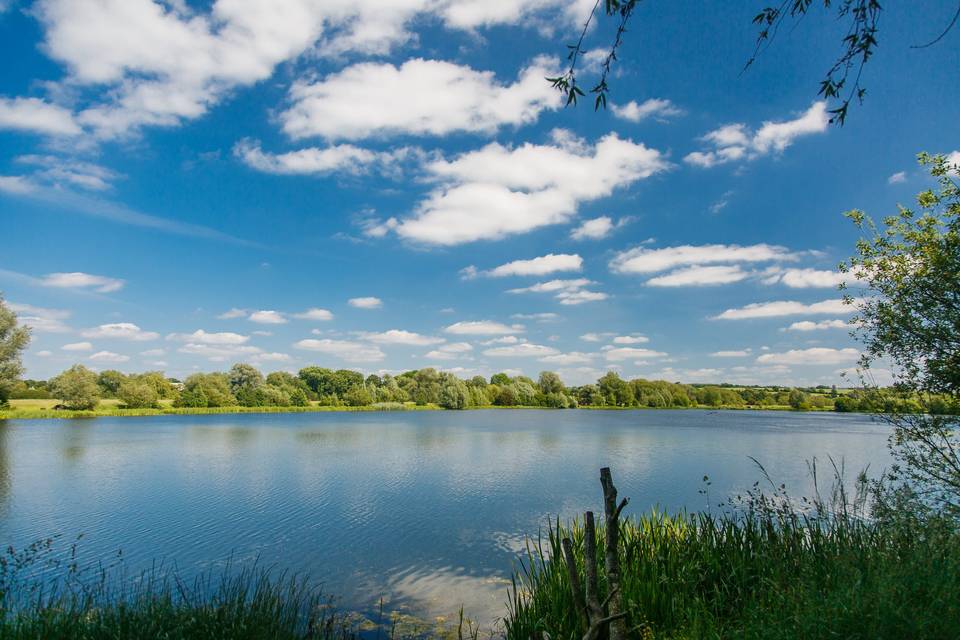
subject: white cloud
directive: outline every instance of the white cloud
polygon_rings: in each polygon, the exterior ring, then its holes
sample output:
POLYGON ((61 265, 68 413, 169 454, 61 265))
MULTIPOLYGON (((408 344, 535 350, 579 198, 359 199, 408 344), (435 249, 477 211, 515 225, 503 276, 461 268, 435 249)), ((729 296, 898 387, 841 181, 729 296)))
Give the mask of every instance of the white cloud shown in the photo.
POLYGON ((249 311, 245 309, 235 308, 231 308, 231 309, 217 316, 218 319, 234 319, 248 316, 249 311))
POLYGON ((44 308, 31 305, 10 302, 6 305, 18 316, 18 320, 24 325, 31 327, 37 333, 68 333, 72 329, 63 322, 70 317, 71 313, 66 310, 44 308))
POLYGON ((778 282, 792 288, 836 288, 842 283, 854 284, 858 281, 850 275, 830 270, 819 270, 808 268, 793 268, 778 272, 774 272, 763 281, 767 284, 773 284, 778 282))
POLYGON ((543 282, 539 282, 527 287, 510 289, 507 293, 517 294, 526 293, 555 293, 554 298, 564 305, 577 305, 589 302, 603 300, 609 296, 605 293, 586 290, 584 287, 596 283, 583 277, 578 279, 559 279, 543 282))
POLYGON ((574 254, 549 254, 535 258, 524 260, 516 260, 499 266, 485 273, 491 277, 523 276, 532 275, 538 276, 563 271, 581 271, 583 262, 581 256, 574 254))
POLYGON ((60 106, 52 104, 36 98, 26 98, 20 97, 11 99, 0 97, 0 129, 8 129, 38 133, 46 135, 67 136, 73 136, 80 133, 81 129, 74 120, 71 111, 60 106))
POLYGON ((31 184, 35 188, 41 183, 56 187, 69 187, 73 186, 92 191, 104 191, 111 187, 110 183, 118 177, 117 173, 102 166, 89 162, 68 159, 56 156, 48 155, 27 154, 19 156, 15 159, 18 163, 39 167, 30 177, 31 184))
POLYGON ((702 140, 713 145, 713 150, 691 152, 683 160, 693 165, 707 168, 743 159, 750 160, 771 153, 781 153, 799 137, 812 134, 825 132, 829 124, 829 115, 824 101, 819 101, 812 104, 808 110, 793 120, 778 122, 766 121, 756 132, 750 132, 745 124, 740 123, 727 125, 706 134, 702 140))
POLYGON ((610 134, 600 139, 592 149, 581 150, 528 143, 513 149, 494 143, 475 151, 465 153, 451 161, 439 160, 426 165, 426 171, 441 184, 415 207, 414 215, 399 222, 395 230, 402 238, 426 244, 453 245, 482 240, 493 240, 568 221, 576 212, 580 203, 608 196, 616 189, 666 170, 669 165, 659 151, 610 134))
POLYGON ((353 341, 330 339, 303 339, 294 344, 295 348, 321 353, 347 361, 357 363, 382 361, 386 355, 376 346, 353 341))
POLYGON ((584 290, 579 290, 571 291, 567 290, 558 292, 555 297, 560 304, 572 306, 592 302, 605 300, 609 297, 606 293, 584 290))
POLYGON ((242 345, 249 341, 249 336, 239 334, 231 332, 207 332, 201 329, 199 329, 194 332, 189 334, 177 333, 172 333, 167 336, 167 339, 177 341, 198 344, 223 346, 228 345, 242 345))
POLYGON ((506 292, 515 294, 526 293, 555 293, 561 291, 573 291, 596 283, 583 277, 578 279, 557 279, 544 282, 539 282, 527 287, 510 289, 506 292))
POLYGON ((711 357, 730 358, 748 357, 751 353, 751 349, 747 349, 735 350, 723 350, 711 353, 711 357))
POLYGON ((91 351, 93 347, 92 343, 85 341, 83 342, 69 343, 62 346, 61 349, 67 351, 91 351))
POLYGON ((165 355, 165 350, 158 348, 156 349, 151 349, 140 352, 140 355, 144 357, 159 357, 165 355))
POLYGON ((571 238, 575 240, 594 239, 601 239, 607 237, 614 228, 613 220, 607 216, 602 216, 597 218, 586 220, 578 227, 571 231, 571 238))
POLYGON ((424 358, 444 360, 456 359, 473 350, 473 346, 465 342, 457 342, 443 345, 436 349, 425 354, 424 358))
POLYGON ((703 286, 732 283, 741 281, 749 277, 750 273, 744 270, 738 265, 717 265, 713 266, 695 266, 678 269, 664 275, 652 278, 646 282, 647 285, 665 287, 696 286, 703 286))
POLYGON ((259 310, 253 312, 248 316, 248 320, 260 324, 284 324, 289 322, 282 312, 280 312, 273 310, 259 310))
POLYGON ((516 344, 528 341, 524 338, 520 338, 514 335, 501 336, 503 337, 493 338, 479 343, 484 346, 488 346, 496 344, 516 344))
POLYGON ((540 362, 562 366, 566 366, 576 364, 588 364, 594 360, 594 354, 579 352, 569 352, 550 355, 540 358, 540 362))
POLYGON ((484 355, 492 357, 542 357, 560 354, 558 350, 552 347, 523 342, 515 345, 491 348, 483 351, 484 355))
POLYGON ((81 289, 92 289, 101 293, 110 293, 122 289, 125 284, 124 280, 115 278, 78 272, 68 273, 51 273, 41 279, 41 284, 47 287, 81 289))
POLYGON ((664 121, 672 117, 683 115, 684 111, 678 107, 668 99, 651 98, 639 104, 635 101, 631 101, 623 105, 612 105, 613 114, 622 119, 637 123, 651 117, 664 121))
POLYGON ((539 57, 520 72, 517 82, 511 85, 499 84, 492 73, 444 61, 417 58, 408 60, 398 67, 388 63, 369 62, 352 65, 315 83, 296 83, 290 90, 291 107, 279 116, 284 130, 291 138, 318 137, 329 139, 361 139, 373 136, 400 135, 443 135, 459 131, 492 133, 504 125, 519 125, 534 122, 543 110, 560 108, 562 97, 543 78, 557 73, 558 61, 539 57))
POLYGON ((88 357, 92 361, 106 363, 120 363, 129 361, 129 356, 109 351, 100 351, 88 357))
POLYGON ((627 336, 615 336, 612 341, 615 344, 625 345, 634 344, 648 343, 649 339, 647 337, 639 335, 631 335, 627 336))
POLYGON ((616 254, 609 264, 611 270, 618 273, 654 273, 684 266, 698 266, 721 263, 750 263, 775 261, 795 260, 796 256, 784 247, 762 243, 748 246, 715 244, 711 245, 686 245, 654 249, 639 246, 616 254))
POLYGON ((24 195, 34 192, 38 187, 29 179, 23 176, 0 176, 0 191, 2 191, 16 195, 24 195))
POLYGON ((325 148, 310 147, 279 154, 263 152, 258 141, 245 139, 238 142, 234 147, 234 154, 248 166, 261 172, 283 175, 323 175, 339 172, 356 175, 377 171, 387 173, 394 171, 397 164, 410 157, 419 156, 418 152, 406 147, 381 152, 377 152, 347 144, 330 146, 325 148))
POLYGON ((376 333, 359 333, 358 335, 364 339, 379 344, 406 345, 415 346, 426 346, 441 343, 445 341, 443 338, 428 336, 404 330, 393 329, 382 332, 376 333))
POLYGON ((849 313, 853 311, 853 307, 844 303, 843 299, 832 299, 810 304, 793 301, 777 301, 749 304, 741 308, 728 309, 714 318, 732 320, 775 317, 806 314, 834 314, 849 313))
POLYGON ((36 356, 45 358, 51 356, 52 352, 48 350, 41 350, 36 353, 36 356))
POLYGON ((723 369, 713 368, 685 369, 675 369, 671 367, 667 367, 656 372, 649 374, 645 377, 672 381, 689 382, 718 382, 724 374, 723 369))
POLYGON ((856 367, 840 368, 834 372, 849 381, 857 385, 862 384, 883 387, 892 386, 896 381, 895 377, 889 369, 881 368, 875 368, 863 369, 856 367))
POLYGON ((529 320, 537 322, 552 322, 561 318, 558 314, 551 312, 544 312, 542 313, 533 313, 529 314, 521 313, 512 314, 510 318, 521 320, 529 320))
POLYGON ((769 353, 760 355, 757 359, 757 363, 766 364, 795 365, 836 365, 856 361, 861 354, 856 349, 850 348, 837 349, 820 347, 813 348, 792 350, 782 353, 769 353))
MULTIPOLYGON (((562 0, 487 2, 455 0, 424 0, 329 2, 290 0, 281 4, 269 0, 219 1, 203 7, 176 1, 161 3, 144 0, 44 0, 32 10, 45 29, 44 51, 70 70, 58 89, 68 91, 90 87, 97 91, 89 102, 79 107, 73 127, 67 114, 46 109, 41 116, 33 114, 30 127, 71 133, 80 125, 102 137, 122 136, 146 126, 170 126, 201 117, 238 88, 250 86, 274 76, 277 66, 307 54, 331 57, 352 54, 382 55, 415 37, 408 28, 413 21, 435 17, 448 29, 470 29, 497 24, 538 24, 539 16, 563 15, 563 24, 569 24, 576 9, 562 0)), ((467 70, 466 82, 472 81, 483 96, 499 98, 499 107, 478 107, 470 118, 496 117, 499 110, 521 123, 539 100, 559 100, 556 90, 549 96, 542 74, 497 91, 467 70)), ((443 99, 443 92, 457 93, 458 86, 431 86, 425 103, 443 99)), ((401 93, 377 103, 413 102, 401 93)), ((27 116, 19 114, 11 124, 22 123, 27 116)), ((38 105, 29 105, 33 112, 43 108, 38 105)), ((358 104, 372 108, 373 101, 358 104)))
POLYGON ((523 332, 523 326, 515 324, 510 326, 494 321, 461 321, 448 326, 443 330, 448 333, 458 335, 511 335, 523 332))
POLYGON ((136 341, 147 341, 154 340, 160 337, 157 332, 147 331, 142 330, 137 324, 125 322, 100 325, 82 332, 82 337, 93 338, 118 339, 136 341))
POLYGON ((805 332, 817 330, 836 329, 846 329, 851 327, 849 322, 839 319, 831 319, 817 322, 813 321, 803 321, 795 322, 788 326, 785 330, 790 331, 798 331, 805 332))
POLYGON ((294 315, 293 317, 301 320, 320 321, 328 321, 332 320, 334 316, 329 310, 318 308, 311 308, 306 311, 294 315))
POLYGON ((616 362, 628 360, 645 359, 653 359, 667 357, 667 353, 657 351, 644 348, 628 347, 617 347, 615 348, 604 348, 604 356, 608 362, 616 362))
POLYGON ((960 150, 956 150, 946 155, 946 160, 948 165, 953 167, 953 170, 948 172, 960 177, 960 150))
POLYGON ((294 359, 289 354, 277 352, 268 352, 266 353, 260 353, 252 356, 252 360, 259 362, 289 362, 294 359))
POLYGON ((893 174, 889 176, 887 180, 888 184, 896 184, 903 183, 907 180, 906 172, 902 171, 893 174))
POLYGON ((376 297, 368 296, 370 297, 358 297, 349 299, 348 304, 352 307, 364 309, 377 309, 382 307, 382 300, 376 297))
POLYGON ((205 357, 214 362, 223 362, 228 360, 256 356, 263 351, 255 346, 238 344, 218 343, 202 343, 188 342, 177 350, 181 353, 205 357))

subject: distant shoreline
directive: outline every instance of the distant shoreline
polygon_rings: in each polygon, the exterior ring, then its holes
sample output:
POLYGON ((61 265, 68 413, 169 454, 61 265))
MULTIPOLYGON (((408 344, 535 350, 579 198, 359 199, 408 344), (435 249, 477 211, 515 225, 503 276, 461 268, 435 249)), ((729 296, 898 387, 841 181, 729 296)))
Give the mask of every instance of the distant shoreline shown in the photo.
MULTIPOLYGON (((283 407, 255 407, 239 406, 196 408, 176 407, 166 407, 154 409, 125 409, 113 407, 93 410, 15 409, 0 410, 0 420, 13 419, 31 420, 36 419, 78 419, 104 417, 138 417, 172 415, 262 414, 285 414, 300 413, 441 411, 507 410, 511 409, 528 410, 572 411, 582 410, 607 411, 675 411, 696 410, 719 411, 776 411, 806 413, 838 413, 831 409, 796 410, 788 406, 740 406, 637 407, 587 406, 571 409, 560 409, 538 406, 485 406, 460 409, 445 409, 436 405, 423 405, 407 404, 400 406, 392 403, 388 405, 283 407)), ((870 412, 846 412, 864 414, 870 412)))

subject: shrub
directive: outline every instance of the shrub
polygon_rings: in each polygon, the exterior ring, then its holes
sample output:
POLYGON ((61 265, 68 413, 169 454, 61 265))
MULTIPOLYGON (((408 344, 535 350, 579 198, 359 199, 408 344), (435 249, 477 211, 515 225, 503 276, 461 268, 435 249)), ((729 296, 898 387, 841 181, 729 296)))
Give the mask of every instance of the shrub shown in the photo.
POLYGON ((90 410, 96 407, 100 398, 100 390, 96 374, 82 365, 78 364, 66 370, 52 380, 50 384, 51 391, 61 402, 65 408, 72 410, 90 410))

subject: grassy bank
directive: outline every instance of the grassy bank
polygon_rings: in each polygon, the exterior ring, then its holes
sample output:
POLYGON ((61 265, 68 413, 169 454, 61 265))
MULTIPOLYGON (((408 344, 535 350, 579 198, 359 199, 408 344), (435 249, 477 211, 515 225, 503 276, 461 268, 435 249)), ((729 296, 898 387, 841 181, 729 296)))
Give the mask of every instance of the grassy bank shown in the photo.
MULTIPOLYGON (((960 624, 960 539, 955 528, 929 523, 880 524, 853 517, 808 518, 798 514, 713 515, 701 514, 669 516, 656 512, 622 522, 622 591, 631 638, 861 638, 866 639, 955 638, 960 624)), ((580 638, 585 629, 575 609, 560 546, 562 537, 571 537, 582 575, 583 565, 583 528, 577 524, 550 532, 547 539, 531 548, 522 570, 517 573, 506 625, 508 639, 580 638)), ((603 532, 598 532, 598 549, 603 549, 603 532)), ((606 592, 600 565, 601 591, 606 592)))
POLYGON ((187 415, 260 413, 303 413, 348 412, 403 411, 441 410, 437 405, 417 405, 413 403, 381 403, 357 407, 347 406, 324 406, 313 404, 303 407, 296 406, 286 407, 266 406, 254 407, 238 406, 193 408, 189 407, 175 407, 168 403, 161 403, 158 408, 144 408, 132 409, 124 408, 117 400, 101 400, 96 410, 66 410, 52 408, 57 404, 57 400, 11 400, 9 409, 0 410, 0 419, 45 419, 109 417, 128 416, 187 415))
MULTIPOLYGON (((42 399, 38 400, 11 400, 9 409, 0 409, 0 419, 48 419, 138 416, 260 413, 360 412, 381 411, 401 411, 444 410, 435 404, 417 405, 411 402, 401 403, 380 403, 362 406, 324 406, 314 403, 304 407, 298 406, 283 407, 269 406, 252 407, 238 406, 193 408, 187 407, 175 407, 163 400, 158 408, 145 408, 133 409, 125 408, 115 399, 102 399, 95 410, 66 410, 53 408, 58 404, 57 400, 42 399)), ((744 411, 755 410, 778 411, 795 411, 791 407, 777 405, 760 407, 728 406, 703 406, 654 408, 646 407, 625 407, 583 406, 578 408, 586 410, 613 411, 635 410, 666 411, 699 409, 704 410, 744 411)), ((470 407, 465 410, 484 409, 550 409, 538 406, 491 406, 470 407)), ((813 410, 819 412, 831 410, 813 410)))

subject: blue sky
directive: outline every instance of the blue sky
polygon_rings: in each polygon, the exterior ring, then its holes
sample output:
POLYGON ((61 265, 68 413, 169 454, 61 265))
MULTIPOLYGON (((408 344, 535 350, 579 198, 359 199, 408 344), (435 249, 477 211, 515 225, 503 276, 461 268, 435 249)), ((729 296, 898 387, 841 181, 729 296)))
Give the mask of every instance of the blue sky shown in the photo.
MULTIPOLYGON (((637 12, 613 79, 609 110, 567 109, 542 77, 555 74, 592 2, 503 1, 182 2, 48 0, 0 3, 0 191, 3 249, 0 259, 0 289, 35 335, 25 359, 28 376, 45 378, 78 361, 97 369, 163 369, 178 377, 247 360, 269 371, 315 364, 374 372, 436 366, 464 375, 557 370, 570 384, 590 381, 612 367, 621 374, 693 382, 842 384, 841 372, 854 366, 858 350, 843 325, 850 311, 837 303, 835 265, 850 253, 858 234, 841 212, 858 207, 881 218, 929 184, 914 162, 916 152, 957 153, 959 33, 930 49, 910 49, 951 17, 952 2, 893 3, 884 13, 879 50, 864 75, 869 97, 841 129, 828 124, 815 88, 838 52, 843 25, 819 12, 782 34, 747 73, 740 70, 752 51, 754 3, 643 4, 637 12)), ((609 23, 589 32, 585 48, 598 51, 609 41, 609 23)), ((597 56, 587 55, 583 77, 587 84, 597 56)))

